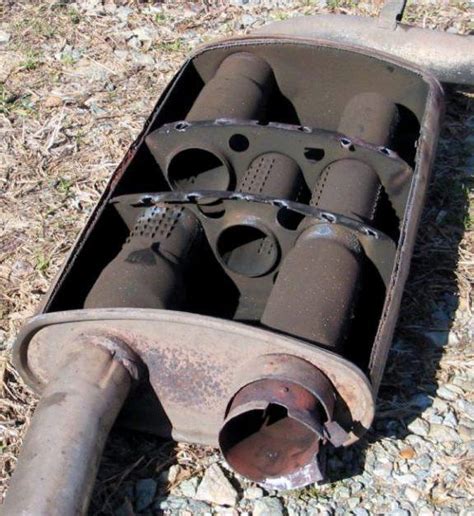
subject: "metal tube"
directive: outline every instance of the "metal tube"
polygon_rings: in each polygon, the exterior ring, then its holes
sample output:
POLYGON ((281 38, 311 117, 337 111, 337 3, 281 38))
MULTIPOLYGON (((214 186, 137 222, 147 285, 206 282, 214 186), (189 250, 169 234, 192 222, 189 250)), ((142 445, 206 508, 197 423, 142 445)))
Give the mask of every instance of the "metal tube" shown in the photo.
POLYGON ((272 23, 258 30, 253 34, 293 36, 326 40, 342 45, 348 45, 383 52, 403 59, 430 71, 442 82, 466 84, 474 84, 474 37, 424 29, 397 23, 395 30, 388 29, 376 18, 339 15, 314 15, 272 23))
POLYGON ((63 363, 49 383, 37 408, 23 446, 3 508, 4 516, 28 515, 43 516, 64 516, 86 514, 103 448, 108 434, 129 391, 131 380, 129 372, 108 351, 96 345, 85 345, 80 352, 67 353, 64 357, 63 363))
POLYGON ((212 120, 220 118, 230 118, 243 120, 254 119, 258 120, 263 116, 266 106, 266 101, 274 83, 274 79, 272 70, 265 60, 253 54, 241 52, 229 56, 222 62, 215 75, 203 88, 186 118, 189 121, 195 121, 212 120))

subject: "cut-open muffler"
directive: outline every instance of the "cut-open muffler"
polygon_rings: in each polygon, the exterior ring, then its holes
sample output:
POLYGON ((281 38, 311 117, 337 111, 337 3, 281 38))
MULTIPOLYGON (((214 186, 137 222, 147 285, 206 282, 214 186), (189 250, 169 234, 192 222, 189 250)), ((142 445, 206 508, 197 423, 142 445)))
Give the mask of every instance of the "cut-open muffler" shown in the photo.
MULTIPOLYGON (((3 509, 6 514, 77 514, 85 511, 105 438, 120 409, 119 424, 174 439, 219 446, 229 465, 247 478, 273 488, 290 489, 324 479, 321 457, 331 446, 347 446, 357 441, 371 425, 377 393, 394 329, 437 142, 442 104, 442 88, 430 73, 402 60, 366 49, 313 38, 308 20, 275 26, 276 35, 267 32, 208 45, 190 57, 167 88, 136 141, 120 165, 38 313, 24 327, 15 345, 15 362, 24 379, 42 395, 3 509)), ((455 40, 461 45, 472 45, 472 38, 455 40)))

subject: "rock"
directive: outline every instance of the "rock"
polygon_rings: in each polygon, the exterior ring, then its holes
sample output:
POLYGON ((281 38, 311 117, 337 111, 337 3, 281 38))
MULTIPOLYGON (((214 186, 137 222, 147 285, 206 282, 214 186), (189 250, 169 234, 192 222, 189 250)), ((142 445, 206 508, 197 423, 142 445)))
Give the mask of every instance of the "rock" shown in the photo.
POLYGON ((404 459, 409 460, 413 459, 416 455, 416 451, 411 447, 406 447, 399 451, 399 456, 404 459))
POLYGON ((468 402, 467 400, 463 399, 459 400, 457 404, 460 410, 463 411, 466 416, 473 420, 474 420, 474 403, 468 402))
POLYGON ((421 507, 418 512, 418 516, 434 516, 434 512, 429 508, 425 506, 426 507, 421 507))
POLYGON ((213 464, 207 469, 201 482, 197 490, 196 499, 221 505, 235 506, 238 496, 236 491, 226 477, 221 469, 217 464, 213 464))
POLYGON ((252 25, 257 21, 255 17, 251 15, 247 14, 244 14, 241 18, 241 26, 244 27, 248 27, 252 25))
POLYGON ((5 31, 1 30, 0 31, 0 46, 9 42, 11 38, 11 34, 5 31))
POLYGON ((52 108, 61 106, 63 104, 63 100, 59 97, 55 96, 50 96, 46 98, 44 102, 44 106, 48 108, 52 108))
POLYGON ((453 412, 449 411, 445 416, 443 420, 443 424, 452 428, 457 428, 458 424, 458 420, 453 412))
POLYGON ((446 331, 427 331, 429 332, 424 332, 423 335, 429 339, 433 345, 440 348, 444 347, 447 343, 448 341, 448 337, 449 333, 446 331))
POLYGON ((190 498, 194 498, 196 495, 197 488, 199 481, 197 477, 193 477, 180 483, 178 487, 183 496, 190 498))
POLYGON ((358 497, 352 497, 347 500, 347 506, 351 509, 355 509, 360 502, 360 498, 358 497))
POLYGON ((253 509, 252 516, 283 516, 283 506, 278 498, 270 497, 264 497, 256 501, 253 509))
POLYGON ((245 498, 251 500, 253 500, 264 497, 264 493, 262 489, 258 487, 249 487, 244 491, 243 496, 245 498))
POLYGON ((446 442, 453 441, 458 442, 460 439, 458 434, 455 429, 449 427, 444 425, 434 423, 436 424, 432 424, 429 433, 429 437, 438 441, 439 442, 446 442))
POLYGON ((132 58, 133 62, 139 66, 148 67, 154 67, 155 65, 155 61, 152 55, 150 54, 134 51, 133 53, 132 51, 132 58))
POLYGON ((423 393, 420 393, 411 398, 410 403, 410 404, 420 408, 421 409, 425 409, 432 405, 433 401, 427 394, 423 393))
POLYGON ((405 495, 407 499, 409 502, 414 504, 418 501, 420 497, 420 492, 415 489, 411 487, 407 487, 405 490, 405 495))
POLYGON ((0 83, 5 82, 11 73, 14 69, 20 66, 24 58, 20 53, 14 52, 3 52, 3 50, 0 54, 0 83))
POLYGON ((413 433, 420 436, 427 436, 429 431, 429 424, 425 421, 419 418, 417 418, 408 425, 408 430, 413 433))
POLYGON ((446 386, 442 385, 444 386, 440 386, 437 390, 437 395, 443 399, 450 401, 454 401, 458 396, 456 392, 446 386))
POLYGON ((162 472, 159 477, 161 482, 167 482, 171 484, 175 482, 181 472, 181 467, 178 465, 172 465, 169 469, 162 472))
POLYGON ((147 479, 142 479, 137 482, 135 490, 136 494, 136 510, 141 511, 145 509, 151 505, 155 496, 157 487, 157 483, 153 479, 149 478, 147 479))
POLYGON ((369 516, 369 514, 366 509, 360 508, 356 508, 353 510, 353 514, 356 516, 369 516))
POLYGON ((469 442, 474 440, 474 429, 469 427, 465 425, 459 425, 458 428, 458 432, 461 439, 465 442, 469 442))
POLYGON ((415 484, 417 480, 416 476, 412 474, 407 474, 403 475, 393 475, 394 480, 399 483, 403 485, 411 484, 415 484))
POLYGON ((215 514, 222 516, 239 516, 239 512, 234 508, 217 507, 215 511, 215 514))

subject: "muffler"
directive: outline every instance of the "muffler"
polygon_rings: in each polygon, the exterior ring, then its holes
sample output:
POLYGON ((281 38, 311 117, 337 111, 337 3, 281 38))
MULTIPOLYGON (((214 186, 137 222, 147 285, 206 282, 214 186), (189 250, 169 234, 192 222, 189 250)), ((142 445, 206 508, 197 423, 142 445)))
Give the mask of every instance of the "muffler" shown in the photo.
MULTIPOLYGON (((23 327, 14 348, 14 361, 26 382, 42 395, 4 505, 4 514, 80 514, 86 511, 104 441, 118 414, 117 424, 168 438, 219 447, 230 466, 244 476, 269 488, 292 489, 324 480, 324 457, 332 447, 354 444, 372 424, 374 406, 397 317, 437 143, 443 98, 440 84, 430 72, 404 60, 364 47, 340 44, 340 33, 320 41, 316 18, 281 24, 256 34, 207 45, 190 56, 166 90, 112 179, 36 316, 23 327)), ((405 35, 420 43, 413 59, 432 68, 441 79, 473 79, 452 44, 472 48, 472 37, 450 36, 447 50, 449 63, 421 59, 431 51, 424 42, 448 40, 443 36, 412 29, 405 35)), ((398 23, 405 2, 389 2, 378 27, 365 35, 369 46, 374 32, 395 32, 386 42, 406 38, 398 23)), ((346 17, 344 24, 366 24, 346 17)), ((376 46, 384 49, 384 35, 376 46)))

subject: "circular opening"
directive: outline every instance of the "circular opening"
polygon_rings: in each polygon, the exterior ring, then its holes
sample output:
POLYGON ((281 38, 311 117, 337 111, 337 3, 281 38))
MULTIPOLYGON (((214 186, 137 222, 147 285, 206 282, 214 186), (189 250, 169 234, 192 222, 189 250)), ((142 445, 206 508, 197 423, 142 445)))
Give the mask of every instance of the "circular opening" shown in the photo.
POLYGON ((285 207, 284 208, 280 208, 277 214, 277 220, 280 225, 286 229, 291 230, 296 230, 301 222, 305 217, 305 215, 285 207))
POLYGON ((241 134, 235 134, 230 137, 229 141, 229 145, 231 149, 237 152, 241 152, 246 151, 249 147, 249 141, 247 137, 241 134))
POLYGON ((278 245, 274 237, 270 234, 254 226, 242 224, 229 227, 220 234, 217 244, 217 251, 220 258, 227 268, 239 274, 250 277, 256 277, 265 274, 274 268, 278 260, 279 254, 278 245))
POLYGON ((335 223, 337 219, 336 216, 330 213, 324 212, 323 211, 320 215, 320 218, 326 221, 331 223, 335 223))
POLYGON ((352 152, 356 151, 355 150, 355 148, 350 139, 346 138, 341 138, 340 141, 342 147, 352 152))
POLYGON ((378 233, 374 230, 370 228, 364 228, 364 231, 366 235, 371 237, 378 238, 378 233))
POLYGON ((175 124, 175 129, 179 131, 185 131, 190 125, 188 122, 182 121, 175 124))
POLYGON ((228 168, 221 159, 211 152, 203 149, 195 148, 190 148, 177 153, 170 162, 168 168, 168 179, 173 188, 186 191, 202 189, 219 190, 228 190, 230 182, 230 174, 228 168))
POLYGON ((315 455, 319 449, 319 439, 315 432, 299 421, 291 417, 285 407, 275 403, 271 403, 263 410, 251 410, 243 413, 229 420, 223 427, 219 436, 220 447, 228 463, 239 473, 254 481, 261 482, 271 478, 277 478, 294 473, 313 461, 315 455))

